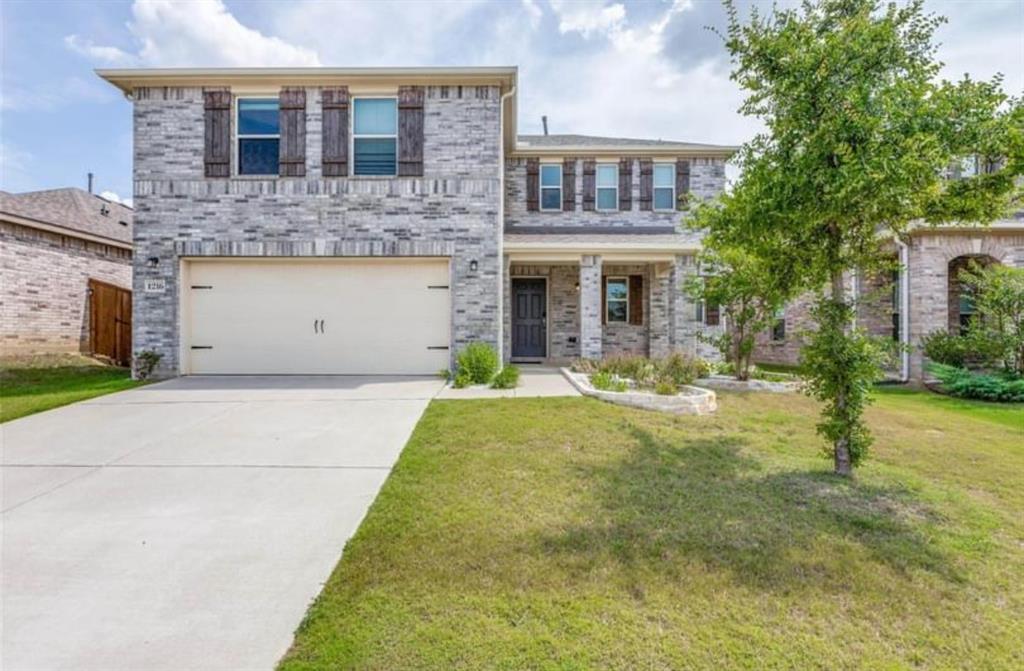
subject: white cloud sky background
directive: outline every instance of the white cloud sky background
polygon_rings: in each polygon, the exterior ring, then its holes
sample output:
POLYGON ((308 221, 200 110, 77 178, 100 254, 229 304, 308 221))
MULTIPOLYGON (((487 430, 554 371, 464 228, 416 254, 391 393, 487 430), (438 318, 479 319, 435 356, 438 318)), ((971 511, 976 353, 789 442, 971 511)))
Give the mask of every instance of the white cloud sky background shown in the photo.
MULTIPOLYGON (((139 0, 109 3, 4 2, 0 5, 3 51, 0 115, 0 188, 14 191, 84 184, 86 171, 96 172, 99 190, 125 198, 131 193, 131 105, 90 71, 95 67, 378 65, 519 65, 519 131, 540 132, 540 115, 547 114, 551 131, 739 144, 756 132, 758 123, 735 113, 743 95, 729 79, 729 64, 720 39, 704 26, 724 27, 725 15, 718 0, 673 0, 638 2, 572 2, 564 0, 330 2, 322 0, 282 2, 223 2, 219 0, 139 0)), ((951 19, 937 34, 946 77, 986 78, 1002 71, 1009 94, 1024 93, 1024 0, 931 0, 926 7, 951 19)))

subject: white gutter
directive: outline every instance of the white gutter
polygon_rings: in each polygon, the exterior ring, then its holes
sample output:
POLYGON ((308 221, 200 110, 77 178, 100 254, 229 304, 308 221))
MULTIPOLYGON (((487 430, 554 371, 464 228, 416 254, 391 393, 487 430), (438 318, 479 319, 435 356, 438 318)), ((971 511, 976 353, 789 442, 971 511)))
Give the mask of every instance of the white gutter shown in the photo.
POLYGON ((511 88, 500 97, 499 106, 500 123, 499 154, 499 191, 498 224, 496 228, 498 240, 497 249, 497 257, 499 264, 498 280, 499 278, 497 310, 498 326, 497 347, 501 363, 505 361, 504 342, 504 296, 506 279, 505 275, 504 242, 505 207, 505 182, 506 178, 505 155, 505 126, 506 122, 505 107, 506 101, 516 94, 517 84, 514 79, 511 88))
POLYGON ((910 325, 909 310, 909 248, 907 244, 899 239, 894 239, 899 251, 899 260, 900 266, 899 270, 900 328, 901 360, 901 369, 900 378, 901 382, 908 382, 910 378, 910 336, 909 329, 910 325))

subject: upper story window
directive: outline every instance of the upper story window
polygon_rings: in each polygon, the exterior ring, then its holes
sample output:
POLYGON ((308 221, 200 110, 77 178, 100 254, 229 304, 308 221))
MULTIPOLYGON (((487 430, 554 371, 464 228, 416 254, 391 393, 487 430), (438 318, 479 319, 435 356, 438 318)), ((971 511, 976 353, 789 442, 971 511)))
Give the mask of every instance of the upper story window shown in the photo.
POLYGON ((675 190, 675 165, 671 164, 655 164, 653 178, 654 186, 654 210, 675 210, 675 203, 676 199, 675 190))
POLYGON ((277 175, 279 171, 279 147, 280 137, 278 100, 270 98, 238 98, 237 103, 237 118, 238 175, 277 175))
POLYGON ((393 98, 355 98, 354 103, 353 126, 353 139, 354 175, 385 176, 395 176, 397 172, 397 100, 393 98))
POLYGON ((624 277, 606 277, 606 319, 607 323, 620 322, 624 323, 628 321, 629 308, 629 295, 628 278, 624 277))
POLYGON ((615 164, 601 164, 596 167, 596 206, 598 211, 613 211, 618 209, 618 166, 615 164))
POLYGON ((540 209, 547 211, 560 211, 562 208, 562 166, 559 164, 543 164, 540 168, 540 176, 541 200, 540 209))
POLYGON ((770 331, 772 342, 780 342, 786 340, 786 329, 785 308, 779 308, 775 313, 773 322, 770 331))

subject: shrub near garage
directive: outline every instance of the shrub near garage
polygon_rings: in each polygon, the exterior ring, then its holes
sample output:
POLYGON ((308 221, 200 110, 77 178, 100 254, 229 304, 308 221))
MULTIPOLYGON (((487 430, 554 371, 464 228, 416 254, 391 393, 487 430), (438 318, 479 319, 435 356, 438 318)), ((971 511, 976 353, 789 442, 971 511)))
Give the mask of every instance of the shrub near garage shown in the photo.
POLYGON ((461 379, 468 384, 487 384, 493 379, 498 370, 500 363, 496 350, 490 345, 480 342, 474 342, 467 345, 457 356, 456 387, 461 379))

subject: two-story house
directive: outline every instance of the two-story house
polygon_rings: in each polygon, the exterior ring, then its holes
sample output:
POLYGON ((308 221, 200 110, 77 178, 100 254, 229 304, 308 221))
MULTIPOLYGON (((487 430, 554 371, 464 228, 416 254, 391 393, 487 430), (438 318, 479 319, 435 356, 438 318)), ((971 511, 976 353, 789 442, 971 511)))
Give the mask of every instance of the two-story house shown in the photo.
POLYGON ((319 373, 423 374, 449 367, 458 349, 472 341, 491 343, 511 361, 554 361, 627 352, 657 354, 702 348, 695 335, 717 316, 707 315, 681 291, 686 274, 695 272, 700 236, 680 229, 689 201, 717 194, 724 186, 724 164, 734 147, 568 135, 516 136, 517 69, 513 67, 349 68, 102 70, 99 75, 122 90, 134 105, 134 196, 135 202, 134 349, 160 353, 160 374, 319 373))

